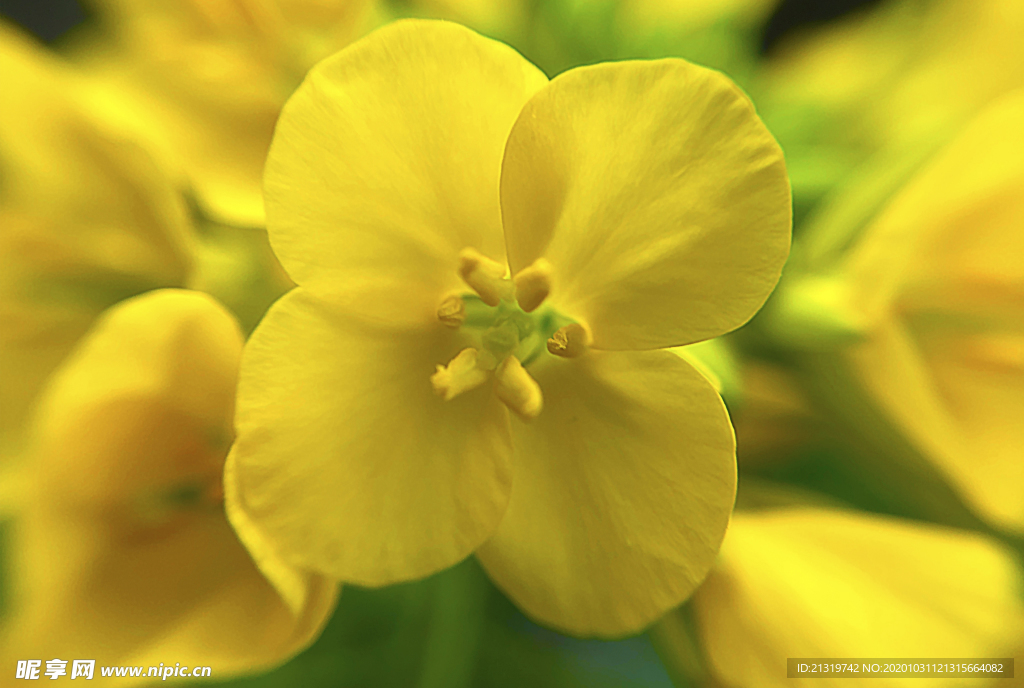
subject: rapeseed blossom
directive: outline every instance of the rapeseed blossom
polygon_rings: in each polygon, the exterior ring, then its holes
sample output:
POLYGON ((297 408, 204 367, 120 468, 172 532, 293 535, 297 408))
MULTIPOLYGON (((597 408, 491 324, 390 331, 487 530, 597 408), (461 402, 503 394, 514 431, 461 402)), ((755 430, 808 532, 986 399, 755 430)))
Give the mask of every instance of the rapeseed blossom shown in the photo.
MULTIPOLYGON (((721 551, 721 559, 692 599, 692 620, 711 675, 724 687, 788 686, 785 669, 786 657, 858 658, 875 657, 1008 657, 1024 632, 1024 607, 1019 596, 1019 570, 1011 551, 982 535, 887 517, 813 507, 790 507, 776 510, 735 513, 721 551)), ((848 678, 842 681, 860 685, 903 685, 904 679, 848 678)), ((932 679, 939 686, 961 685, 965 679, 932 679)), ((830 685, 835 679, 806 679, 810 685, 830 685)), ((661 623, 680 624, 684 619, 673 615, 661 623)))
POLYGON ((251 550, 343 581, 379 585, 426 576, 475 553, 493 580, 532 618, 575 634, 609 636, 637 631, 688 596, 710 568, 732 510, 736 475, 733 433, 723 402, 709 382, 680 357, 662 349, 712 338, 741 325, 763 304, 778 278, 789 247, 790 201, 782 154, 745 97, 726 77, 680 60, 604 64, 568 71, 551 81, 511 49, 451 23, 403 20, 380 30, 315 67, 282 112, 265 170, 265 198, 271 243, 297 287, 273 306, 245 346, 234 443, 226 474, 229 517, 251 550))
POLYGON ((227 224, 258 227, 264 222, 259 178, 279 109, 311 65, 359 37, 377 21, 374 0, 98 0, 93 0, 102 30, 79 37, 71 53, 78 67, 91 75, 97 88, 93 99, 109 118, 145 140, 166 166, 177 171, 205 213, 227 224))
POLYGON ((847 308, 864 329, 862 339, 843 350, 864 386, 913 443, 950 480, 966 503, 991 523, 1020 532, 1024 531, 1024 466, 1020 459, 1024 436, 1024 295, 1024 140, 1019 124, 1024 120, 1024 92, 1019 91, 994 102, 907 183, 868 226, 845 257, 839 273, 847 308))
MULTIPOLYGON (((819 198, 832 188, 844 189, 865 172, 859 167, 881 150, 892 156, 886 167, 899 166, 899 156, 916 155, 915 149, 932 152, 935 144, 944 141, 990 101, 1024 84, 1024 44, 1018 39, 1024 29, 1024 6, 1016 0, 887 0, 857 11, 815 32, 800 32, 784 43, 764 65, 751 90, 768 123, 786 149, 797 205, 819 198)), ((885 167, 867 172, 882 179, 893 174, 885 167)))
POLYGON ((102 310, 123 299, 152 288, 183 286, 192 274, 196 241, 183 196, 138 142, 120 131, 88 106, 87 86, 66 65, 7 24, 0 22, 0 84, 6 97, 0 112, 0 167, 4 171, 0 189, 0 380, 0 455, 14 455, 19 450, 24 422, 42 385, 102 310))
MULTIPOLYGON (((215 680, 272 667, 325 633, 317 647, 253 685, 636 686, 667 681, 640 637, 621 643, 576 642, 536 628, 506 603, 485 572, 533 619, 577 635, 630 634, 700 587, 649 629, 665 669, 680 686, 750 687, 785 682, 786 656, 1012 656, 1024 650, 1020 571, 1022 366, 1020 102, 1005 100, 953 139, 991 101, 1024 84, 1024 5, 1017 0, 881 0, 819 25, 795 27, 831 4, 742 0, 86 0, 87 17, 48 48, 0 26, 0 616, 0 685, 14 682, 16 660, 95 656, 98 665, 211 664, 215 680), (784 186, 777 148, 726 79, 678 60, 586 67, 548 81, 509 49, 448 25, 400 24, 317 68, 283 117, 268 169, 270 235, 263 225, 262 173, 280 109, 311 67, 389 17, 409 14, 454 20, 511 45, 547 75, 608 60, 672 57, 719 69, 748 93, 783 150, 797 205, 797 241, 771 302, 748 327, 709 340, 693 324, 721 333, 744 321, 770 287, 785 228, 757 190, 784 186), (286 291, 245 354, 239 445, 227 463, 242 341, 286 291), (350 586, 328 627, 339 582, 381 584, 421 577, 471 553, 479 556, 426 579, 372 590, 350 586), (739 496, 719 551, 732 491, 730 422, 735 429, 739 496)), ((59 12, 47 10, 42 34, 61 31, 59 12)), ((975 676, 940 684, 1004 685, 975 676)))
POLYGON ((24 465, 26 487, 13 532, 10 568, 15 583, 0 643, 0 658, 6 668, 27 657, 96 658, 103 664, 157 665, 162 662, 212 666, 218 676, 264 669, 289 657, 314 639, 333 609, 336 585, 318 576, 304 576, 306 604, 291 610, 261 574, 233 533, 222 510, 221 470, 231 437, 231 421, 242 337, 235 319, 209 296, 182 290, 158 290, 123 302, 104 313, 49 382, 36 413, 28 461, 24 465))

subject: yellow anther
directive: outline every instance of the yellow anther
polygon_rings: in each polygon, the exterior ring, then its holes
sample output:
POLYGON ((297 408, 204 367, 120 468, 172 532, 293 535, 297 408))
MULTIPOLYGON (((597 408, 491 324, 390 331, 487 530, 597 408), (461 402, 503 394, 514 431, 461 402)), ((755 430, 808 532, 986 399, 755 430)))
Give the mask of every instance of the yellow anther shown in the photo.
POLYGON ((572 323, 557 330, 547 342, 547 349, 551 354, 567 358, 574 358, 583 354, 589 349, 591 338, 588 330, 583 326, 577 323, 572 323))
POLYGON ((446 366, 438 365, 435 373, 431 376, 430 380, 435 392, 446 401, 450 400, 463 393, 478 387, 487 381, 490 373, 477 365, 477 351, 471 347, 463 350, 446 366))
POLYGON ((462 278, 480 297, 483 302, 492 307, 497 306, 502 298, 511 299, 513 292, 511 282, 505 278, 506 269, 504 265, 485 256, 473 248, 464 248, 459 255, 459 273, 462 278))
POLYGON ((437 312, 438 319, 445 325, 452 328, 459 328, 465 320, 465 304, 460 296, 454 295, 446 298, 439 306, 437 312))
POLYGON ((539 258, 530 265, 518 272, 513 279, 515 287, 515 296, 521 309, 528 313, 539 307, 551 292, 551 265, 545 258, 539 258))
POLYGON ((541 390, 538 384, 523 367, 519 360, 513 356, 508 356, 495 370, 495 381, 494 390, 499 399, 504 403, 523 420, 527 422, 537 417, 543 408, 543 399, 541 390))

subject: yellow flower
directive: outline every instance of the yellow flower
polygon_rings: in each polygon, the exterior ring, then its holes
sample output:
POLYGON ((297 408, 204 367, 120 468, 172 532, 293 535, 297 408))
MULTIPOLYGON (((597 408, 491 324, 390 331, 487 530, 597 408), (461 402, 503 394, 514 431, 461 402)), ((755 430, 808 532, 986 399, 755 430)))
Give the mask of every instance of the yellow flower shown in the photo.
POLYGON ((95 99, 111 118, 120 118, 122 126, 143 136, 168 164, 182 170, 204 210, 223 222, 248 226, 263 225, 260 185, 263 163, 281 105, 315 62, 348 44, 369 28, 373 0, 91 0, 110 34, 82 41, 75 53, 77 61, 108 88, 95 99))
POLYGON ((13 616, 0 643, 5 667, 25 658, 94 658, 98 664, 211 666, 214 677, 266 668, 297 652, 314 639, 333 608, 337 586, 319 576, 294 572, 302 588, 285 591, 285 596, 303 600, 300 607, 290 608, 261 574, 233 533, 221 507, 221 472, 231 435, 231 421, 242 337, 234 318, 210 297, 191 291, 161 290, 127 300, 105 313, 49 383, 36 416, 28 495, 15 523, 13 616))
POLYGON ((298 288, 272 306, 245 349, 240 384, 236 444, 228 460, 229 512, 245 543, 273 547, 289 562, 348 581, 374 586, 424 576, 476 553, 490 575, 531 617, 576 634, 613 635, 636 631, 690 594, 711 564, 728 520, 735 489, 734 441, 726 410, 711 384, 679 356, 657 349, 711 338, 742 324, 760 307, 777 280, 789 247, 790 197, 781 152, 742 93, 722 75, 679 60, 604 64, 568 72, 551 81, 509 47, 445 22, 395 22, 317 66, 283 111, 267 162, 265 187, 271 242, 298 288))
POLYGON ((970 506, 993 523, 1024 532, 1024 462, 1020 461, 1024 438, 1024 246, 1024 132, 1024 91, 995 102, 894 196, 845 257, 839 276, 846 293, 847 305, 862 323, 864 341, 845 351, 863 384, 917 447, 936 464, 970 506))
MULTIPOLYGON (((712 675, 726 688, 786 686, 793 682, 786 678, 786 657, 855 658, 1008 657, 1024 631, 1024 607, 1018 595, 1020 572, 1011 553, 982 535, 884 517, 802 507, 775 511, 735 513, 721 550, 720 561, 691 601, 697 633, 712 675)), ((845 678, 843 685, 885 686, 904 685, 906 680, 845 678)), ((679 629, 683 617, 667 616, 659 630, 666 638, 679 629)), ((927 679, 932 686, 964 685, 964 679, 927 679)), ((815 686, 834 685, 836 679, 804 679, 800 681, 815 686)))
MULTIPOLYGON (((892 146, 911 150, 945 140, 994 98, 1024 85, 1024 4, 1016 0, 885 0, 870 11, 854 13, 820 30, 794 37, 771 57, 752 91, 761 111, 786 149, 798 204, 805 193, 812 199, 856 170, 873 152, 892 146)), ((875 171, 880 178, 889 175, 892 170, 875 171)))
POLYGON ((184 285, 191 271, 195 243, 184 200, 147 152, 88 109, 83 84, 57 61, 6 24, 0 23, 0 82, 5 98, 0 117, 0 288, 0 454, 15 450, 26 414, 42 383, 104 308, 147 289, 184 285))
POLYGON ((868 137, 875 145, 946 133, 948 126, 961 124, 989 101, 1024 83, 1024 48, 1018 38, 1024 27, 1024 6, 1015 0, 936 0, 927 4, 914 0, 888 0, 871 13, 856 13, 823 30, 796 38, 768 63, 762 88, 768 101, 810 101, 837 115, 861 118, 854 128, 857 135, 868 137))

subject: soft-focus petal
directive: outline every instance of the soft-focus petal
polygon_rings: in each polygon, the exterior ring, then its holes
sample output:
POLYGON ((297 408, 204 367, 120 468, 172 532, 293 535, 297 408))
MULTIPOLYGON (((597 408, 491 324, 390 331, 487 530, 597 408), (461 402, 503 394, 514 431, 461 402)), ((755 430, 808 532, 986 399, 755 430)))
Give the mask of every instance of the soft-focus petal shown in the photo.
POLYGON ((850 254, 846 268, 851 290, 850 300, 874 326, 867 341, 847 352, 864 384, 916 446, 930 457, 978 514, 1002 526, 1024 531, 1024 463, 1020 460, 1024 438, 1024 242, 1024 116, 1024 92, 1018 91, 992 104, 905 186, 866 230, 850 254))
POLYGON ((544 411, 528 425, 513 421, 516 461, 512 495, 507 512, 496 534, 477 553, 492 578, 527 614, 541 622, 577 635, 615 636, 635 633, 690 595, 712 565, 732 510, 736 481, 733 433, 725 407, 710 383, 692 367, 670 352, 593 352, 582 358, 567 360, 547 356, 530 369, 544 392, 544 411))
POLYGON ((223 222, 255 227, 264 224, 261 181, 264 163, 280 107, 314 63, 344 47, 368 29, 374 0, 85 0, 95 11, 97 32, 80 32, 70 47, 72 58, 101 88, 94 92, 95 103, 127 130, 138 132, 159 154, 161 158, 183 174, 203 210, 223 222))
POLYGON ((510 128, 525 102, 547 79, 512 49, 454 24, 411 20, 391 24, 316 66, 283 110, 267 162, 265 184, 268 225, 273 246, 293 280, 311 292, 345 306, 352 312, 378 319, 385 308, 391 318, 435 308, 442 292, 462 286, 456 273, 459 250, 471 246, 497 261, 504 257, 498 190, 502 151, 510 128))
POLYGON ((340 317, 300 288, 278 301, 247 343, 242 369, 236 426, 238 437, 229 460, 234 462, 238 511, 247 517, 242 537, 272 543, 285 560, 345 580, 373 586, 425 576, 462 560, 493 532, 505 510, 511 485, 510 446, 507 412, 486 385, 447 402, 435 395, 429 380, 437 364, 449 361, 463 346, 455 332, 437 323, 433 329, 398 332, 340 317))
POLYGON ((95 658, 102 663, 150 666, 169 660, 191 666, 211 666, 214 677, 265 671, 307 647, 319 634, 335 606, 338 585, 320 575, 296 572, 303 585, 304 608, 293 611, 258 570, 219 511, 181 520, 171 530, 126 531, 105 520, 80 519, 66 513, 47 513, 26 518, 14 533, 25 549, 13 574, 35 578, 23 623, 10 624, 11 637, 2 638, 4 663, 27 657, 95 658))
POLYGON ((555 79, 526 104, 509 138, 502 167, 501 194, 508 255, 513 274, 543 256, 551 262, 554 272, 553 305, 590 325, 596 349, 656 348, 686 344, 720 335, 742 325, 761 307, 777 281, 789 249, 791 214, 790 194, 782 152, 741 91, 721 74, 675 59, 604 64, 572 70, 555 79))
POLYGON ((234 318, 209 296, 195 292, 161 290, 128 300, 106 313, 66 362, 38 412, 35 431, 42 464, 52 486, 65 497, 81 502, 110 503, 131 493, 155 489, 174 480, 219 478, 225 453, 231 438, 231 424, 242 337, 234 318))
POLYGON ((865 387, 919 450, 938 468, 973 512, 995 524, 1017 530, 1024 529, 1024 463, 1020 459, 1024 440, 1024 333, 1004 340, 981 336, 973 340, 960 337, 928 342, 917 339, 904 324, 892 323, 877 328, 870 339, 847 354, 865 387))
POLYGON ((3 642, 5 660, 32 656, 95 658, 102 663, 152 665, 172 659, 182 664, 211 666, 216 676, 271 667, 306 646, 316 636, 332 609, 337 587, 322 577, 295 572, 304 587, 302 608, 291 608, 263 577, 230 528, 219 502, 221 466, 228 442, 242 338, 232 315, 206 295, 167 289, 131 299, 108 311, 55 375, 42 400, 34 430, 31 488, 16 527, 14 613, 3 642))
MULTIPOLYGON (((879 657, 1006 657, 1024 632, 1024 608, 1018 596, 1019 573, 1011 553, 977 534, 879 517, 809 509, 735 515, 722 548, 721 561, 693 599, 702 642, 715 675, 726 687, 787 686, 785 662, 786 657, 858 658, 879 657)), ((865 686, 902 685, 898 680, 873 678, 862 681, 865 686)), ((801 679, 810 686, 834 685, 835 679, 801 679)))
POLYGON ((975 302, 999 294, 999 290, 1024 293, 1024 272, 1019 268, 1024 256, 1024 232, 1019 231, 1024 218, 1024 131, 1019 125, 1024 117, 1024 91, 1018 91, 995 102, 968 125, 890 200, 850 252, 846 268, 855 292, 850 298, 872 319, 899 307, 898 301, 904 298, 912 309, 922 297, 933 303, 920 304, 934 309, 935 294, 943 295, 946 301, 971 296, 964 288, 989 289, 975 297, 975 302))
POLYGON ((0 454, 17 447, 29 408, 47 375, 52 372, 100 311, 120 300, 152 288, 183 285, 191 269, 194 242, 184 200, 143 148, 88 111, 82 82, 43 47, 0 20, 0 89, 5 95, 0 120, 0 323, 0 454))

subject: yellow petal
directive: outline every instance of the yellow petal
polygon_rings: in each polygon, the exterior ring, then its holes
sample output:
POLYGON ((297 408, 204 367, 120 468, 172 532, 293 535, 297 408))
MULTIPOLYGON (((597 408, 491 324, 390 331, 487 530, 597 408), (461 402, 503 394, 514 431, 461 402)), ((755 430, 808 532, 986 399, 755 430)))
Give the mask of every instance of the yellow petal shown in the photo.
POLYGON ((1018 531, 1024 531, 1024 465, 1019 458, 1024 435, 1020 418, 1024 416, 1024 335, 940 336, 936 333, 924 340, 915 337, 903 323, 887 323, 877 328, 870 340, 848 352, 864 385, 916 447, 943 473, 968 506, 991 523, 1018 531))
POLYGON ((431 329, 398 332, 339 317, 300 287, 279 301, 265 317, 247 345, 243 361, 236 424, 238 438, 232 451, 239 512, 288 562, 359 584, 378 585, 424 576, 454 564, 471 553, 493 532, 505 509, 511 485, 510 446, 507 411, 486 385, 445 401, 434 393, 430 379, 438 364, 451 360, 464 345, 453 330, 436 321, 431 329))
POLYGON ((178 283, 189 270, 195 240, 188 221, 186 203, 168 177, 141 145, 88 108, 86 86, 42 48, 0 22, 0 74, 12 104, 0 110, 0 154, 4 160, 5 178, 0 210, 36 220, 32 237, 25 226, 4 236, 5 252, 16 250, 46 274, 76 269, 85 275, 103 270, 105 279, 142 282, 144 286, 178 283))
POLYGON ((81 82, 47 50, 0 20, 0 86, 6 95, 0 114, 0 158, 3 169, 3 191, 0 195, 0 357, 0 453, 19 444, 27 413, 45 380, 101 311, 122 299, 151 288, 183 285, 191 269, 194 242, 184 199, 144 149, 89 111, 84 103, 86 92, 81 82))
POLYGON ((259 226, 265 224, 261 188, 262 169, 280 108, 311 66, 346 45, 367 30, 372 0, 90 0, 101 26, 111 30, 73 42, 75 65, 84 69, 103 92, 95 93, 96 104, 125 129, 138 132, 168 164, 180 169, 203 212, 232 225, 259 226))
POLYGON ((847 268, 852 300, 874 326, 870 340, 848 352, 865 385, 919 449, 932 459, 974 510, 992 523, 1024 532, 1024 466, 1020 459, 1024 428, 1024 284, 1024 199, 1024 92, 1018 91, 991 104, 901 190, 867 230, 849 255, 847 268))
MULTIPOLYGON (((1019 576, 1011 553, 978 534, 880 517, 813 509, 735 515, 722 548, 721 561, 693 599, 702 641, 716 677, 727 687, 793 685, 785 676, 785 657, 856 658, 885 657, 1007 657, 1024 632, 1024 608, 1016 593, 1019 576)), ((811 686, 833 685, 836 679, 804 680, 811 686)), ((862 679, 843 679, 843 684, 859 685, 862 679)), ((862 681, 865 686, 880 685, 877 678, 862 681)))
POLYGON ((740 326, 760 308, 777 281, 789 249, 791 210, 789 187, 781 151, 740 90, 721 74, 678 60, 604 64, 572 70, 555 79, 527 103, 510 136, 502 168, 502 208, 510 266, 514 274, 544 256, 554 271, 550 303, 590 326, 596 349, 653 348, 681 345, 717 336, 740 326))
MULTIPOLYGON (((259 569, 276 590, 294 616, 302 619, 309 609, 317 607, 325 582, 330 579, 302 568, 292 566, 283 560, 274 544, 266 539, 258 528, 240 506, 234 454, 229 454, 224 469, 223 481, 225 510, 232 527, 259 569)), ((332 582, 326 588, 336 587, 332 582)))
POLYGON ((1024 217, 1024 132, 1019 125, 1024 115, 1024 91, 1019 90, 994 102, 967 126, 895 196, 871 224, 850 253, 846 267, 855 292, 852 298, 868 316, 877 318, 902 304, 907 310, 922 306, 936 309, 936 295, 948 303, 966 296, 977 302, 1012 291, 1019 296, 1024 287, 1020 264, 1024 257, 1024 234, 1019 230, 1024 217))
POLYGON ((180 290, 158 290, 127 300, 105 313, 55 376, 41 399, 34 430, 44 470, 51 472, 51 486, 67 498, 74 494, 76 501, 109 502, 123 499, 126 495, 167 485, 171 476, 201 478, 220 475, 224 454, 231 439, 231 417, 243 337, 234 318, 208 295, 180 290))
POLYGON ((95 658, 103 663, 148 666, 168 662, 212 667, 212 676, 223 676, 267 670, 309 645, 319 634, 334 608, 338 585, 319 575, 302 573, 305 606, 296 614, 260 573, 218 509, 174 524, 172 529, 125 533, 106 520, 73 517, 64 511, 27 514, 16 529, 14 577, 32 581, 12 602, 25 613, 12 619, 7 637, 0 637, 4 663, 26 657, 95 658))
POLYGON ((713 563, 733 505, 736 471, 732 429, 723 403, 706 379, 671 352, 593 352, 578 358, 543 357, 529 370, 544 391, 544 410, 528 425, 513 421, 516 461, 512 497, 497 533, 477 553, 493 580, 530 616, 543 623, 579 635, 614 636, 635 633, 690 595, 713 563))
POLYGON ((929 358, 938 392, 949 404, 949 412, 962 438, 961 444, 944 447, 949 454, 937 459, 959 490, 982 516, 997 525, 1024 533, 1024 463, 1021 459, 1024 438, 1024 331, 1012 334, 988 335, 933 342, 929 358))
POLYGON ((332 610, 337 586, 322 577, 298 571, 292 576, 302 587, 301 606, 291 608, 263 577, 233 533, 218 502, 220 471, 227 448, 242 340, 232 315, 206 295, 167 289, 131 299, 107 312, 55 375, 40 405, 25 506, 16 524, 13 573, 16 584, 8 635, 0 641, 4 662, 25 656, 92 657, 103 663, 153 665, 168 661, 212 667, 214 676, 266 668, 287 658, 313 641, 332 610))
POLYGON ((405 313, 418 320, 426 311, 432 318, 445 290, 463 288, 457 274, 459 251, 470 246, 495 261, 504 259, 498 188, 502 153, 507 135, 523 104, 547 79, 512 49, 451 23, 409 20, 389 25, 316 66, 283 110, 267 162, 265 184, 268 225, 272 243, 290 276, 307 290, 341 304, 354 313, 378 317, 383 308, 395 319, 405 313))

